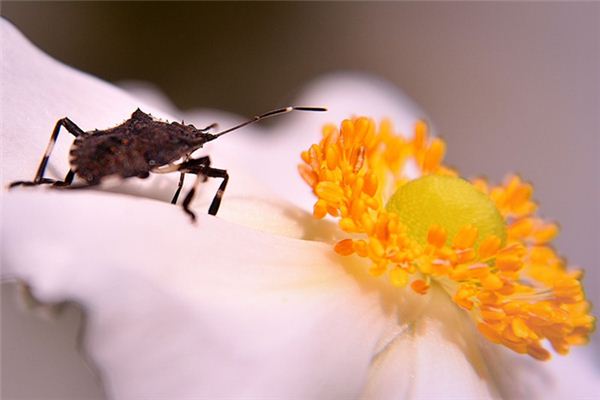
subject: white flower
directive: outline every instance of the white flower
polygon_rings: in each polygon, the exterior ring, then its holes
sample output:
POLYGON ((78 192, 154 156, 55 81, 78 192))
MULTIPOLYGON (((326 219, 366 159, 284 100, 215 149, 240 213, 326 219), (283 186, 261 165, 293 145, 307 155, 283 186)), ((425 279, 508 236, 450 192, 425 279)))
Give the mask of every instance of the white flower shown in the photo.
MULTIPOLYGON (((24 188, 2 193, 2 277, 26 280, 37 299, 46 302, 73 300, 83 305, 88 315, 84 347, 100 371, 109 396, 116 398, 465 398, 569 398, 600 395, 597 372, 576 354, 544 364, 518 356, 484 342, 466 317, 442 293, 433 291, 426 297, 400 291, 365 274, 359 260, 336 256, 330 249, 337 230, 315 225, 310 215, 292 203, 305 207, 313 202, 294 170, 299 151, 312 141, 324 120, 338 120, 352 112, 366 112, 377 118, 387 116, 409 125, 421 113, 385 84, 347 77, 325 79, 304 94, 303 105, 327 105, 332 111, 327 115, 291 115, 275 126, 287 135, 265 138, 253 134, 257 126, 221 139, 208 148, 215 166, 228 169, 232 177, 219 218, 204 215, 215 188, 209 183, 194 206, 200 218, 194 226, 180 208, 168 204, 178 176, 156 176, 146 181, 131 179, 110 190, 54 191, 43 188, 24 188)), ((162 119, 175 119, 105 83, 57 63, 35 49, 9 24, 2 20, 2 183, 29 178, 34 172, 56 119, 66 115, 85 130, 114 126, 138 107, 162 119)), ((61 176, 67 169, 68 133, 53 152, 51 173, 61 176)), ((227 127, 237 118, 221 113, 194 113, 196 126, 216 121, 227 127)))

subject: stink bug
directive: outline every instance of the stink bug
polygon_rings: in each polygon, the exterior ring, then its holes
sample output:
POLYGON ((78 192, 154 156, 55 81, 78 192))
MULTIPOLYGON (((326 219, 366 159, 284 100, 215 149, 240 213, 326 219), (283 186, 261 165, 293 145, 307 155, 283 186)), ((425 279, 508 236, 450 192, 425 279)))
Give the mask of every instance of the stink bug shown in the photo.
POLYGON ((193 187, 187 194, 182 204, 184 211, 195 221, 195 215, 189 207, 199 184, 209 178, 221 178, 222 182, 207 212, 212 215, 217 214, 229 177, 227 170, 210 167, 210 157, 191 158, 192 153, 208 142, 214 140, 223 135, 265 118, 294 111, 327 111, 318 107, 286 107, 264 113, 226 130, 215 134, 208 133, 216 124, 200 129, 183 123, 158 121, 138 108, 129 119, 115 127, 104 130, 84 131, 68 118, 59 119, 56 124, 33 181, 17 181, 10 184, 10 188, 20 185, 30 186, 44 184, 73 189, 99 185, 104 178, 114 176, 124 179, 133 177, 146 178, 152 173, 180 172, 179 182, 171 203, 176 204, 184 182, 184 176, 188 173, 196 175, 196 180, 193 187), (76 138, 70 149, 70 168, 63 181, 44 178, 44 172, 61 127, 63 127, 76 138), (83 183, 73 184, 75 175, 83 179, 83 183))

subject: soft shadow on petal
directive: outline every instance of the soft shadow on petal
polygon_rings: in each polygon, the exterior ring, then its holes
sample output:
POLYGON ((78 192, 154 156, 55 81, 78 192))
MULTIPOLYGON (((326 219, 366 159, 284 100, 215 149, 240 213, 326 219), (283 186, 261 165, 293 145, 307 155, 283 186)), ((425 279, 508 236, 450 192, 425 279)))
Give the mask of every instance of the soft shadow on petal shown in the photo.
POLYGON ((348 398, 357 396, 364 383, 371 355, 385 327, 397 319, 393 306, 383 307, 381 291, 367 282, 360 282, 341 267, 340 258, 332 253, 327 245, 266 235, 210 217, 201 216, 196 227, 174 207, 142 198, 117 197, 99 193, 15 193, 4 198, 2 256, 3 274, 26 280, 40 300, 52 302, 70 299, 82 304, 87 311, 89 323, 85 346, 101 371, 110 393, 118 398, 208 396, 262 396, 308 398, 348 398))
MULTIPOLYGON (((219 218, 252 228, 266 233, 298 239, 317 241, 332 244, 342 239, 344 235, 332 221, 316 221, 312 214, 295 206, 289 202, 280 199, 275 196, 270 197, 266 196, 261 197, 249 195, 245 193, 228 193, 226 198, 223 202, 223 207, 219 212, 219 218)), ((196 202, 198 210, 207 210, 211 201, 205 195, 196 202)))

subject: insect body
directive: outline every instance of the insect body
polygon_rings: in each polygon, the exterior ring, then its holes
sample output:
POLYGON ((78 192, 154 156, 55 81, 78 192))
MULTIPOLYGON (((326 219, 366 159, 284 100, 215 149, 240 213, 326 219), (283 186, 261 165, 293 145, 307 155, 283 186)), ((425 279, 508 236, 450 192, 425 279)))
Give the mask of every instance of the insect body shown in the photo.
POLYGON ((135 176, 144 178, 158 166, 172 163, 199 148, 210 139, 210 134, 196 130, 193 126, 156 121, 140 110, 136 110, 130 119, 117 127, 103 131, 87 132, 82 134, 76 138, 70 152, 71 157, 70 161, 75 173, 84 179, 90 184, 98 183, 103 176, 116 175, 126 178, 135 176))
POLYGON ((195 216, 189 207, 199 184, 209 178, 221 178, 222 182, 209 208, 209 214, 216 215, 229 179, 227 171, 210 167, 210 157, 191 158, 191 154, 205 144, 225 134, 262 119, 296 110, 303 111, 326 111, 322 108, 312 107, 288 107, 271 111, 253 118, 243 123, 219 133, 214 134, 208 133, 216 124, 200 129, 181 123, 159 121, 138 109, 122 124, 106 130, 97 130, 85 132, 68 118, 63 118, 57 122, 45 152, 33 181, 19 181, 11 183, 10 187, 21 185, 27 186, 44 184, 73 189, 99 185, 104 177, 115 176, 122 178, 147 178, 150 173, 159 173, 180 172, 180 177, 178 186, 172 200, 173 205, 177 202, 184 181, 184 177, 187 173, 196 175, 196 181, 193 187, 187 194, 182 205, 184 210, 195 221, 195 216), (70 169, 62 181, 45 178, 44 173, 51 153, 62 126, 75 137, 70 153, 70 169), (83 183, 73 185, 75 175, 83 179, 83 183))

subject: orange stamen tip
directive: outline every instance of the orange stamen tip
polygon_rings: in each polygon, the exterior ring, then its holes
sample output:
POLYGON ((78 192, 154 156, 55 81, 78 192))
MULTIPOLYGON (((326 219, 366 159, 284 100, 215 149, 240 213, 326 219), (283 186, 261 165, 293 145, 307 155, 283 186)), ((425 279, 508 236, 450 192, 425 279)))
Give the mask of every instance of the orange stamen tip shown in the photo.
POLYGON ((424 280, 419 279, 414 281, 411 284, 411 288, 417 293, 423 295, 425 295, 430 287, 424 280))
POLYGON ((472 248, 476 240, 478 235, 478 230, 476 226, 471 225, 467 225, 462 227, 456 235, 453 241, 453 246, 457 248, 462 249, 472 248))
POLYGON ((433 225, 429 230, 427 239, 428 243, 435 247, 439 248, 443 247, 446 241, 446 230, 442 227, 438 225, 433 225))
POLYGON ((491 274, 482 280, 482 285, 486 290, 490 290, 493 291, 501 289, 503 287, 503 283, 501 279, 496 275, 491 274))
POLYGON ((315 204, 313 208, 313 214, 316 219, 320 219, 324 218, 327 214, 327 204, 326 202, 322 200, 318 200, 315 204))
POLYGON ((483 240, 478 249, 479 257, 484 260, 489 258, 496 254, 500 247, 501 243, 501 239, 494 235, 492 235, 483 240))
POLYGON ((354 247, 353 240, 349 239, 345 239, 340 241, 335 245, 334 250, 339 254, 343 256, 348 256, 354 253, 354 247))
POLYGON ((446 147, 444 142, 438 138, 433 139, 429 148, 425 152, 423 164, 422 168, 426 172, 434 172, 440 168, 443 159, 445 154, 446 147))

